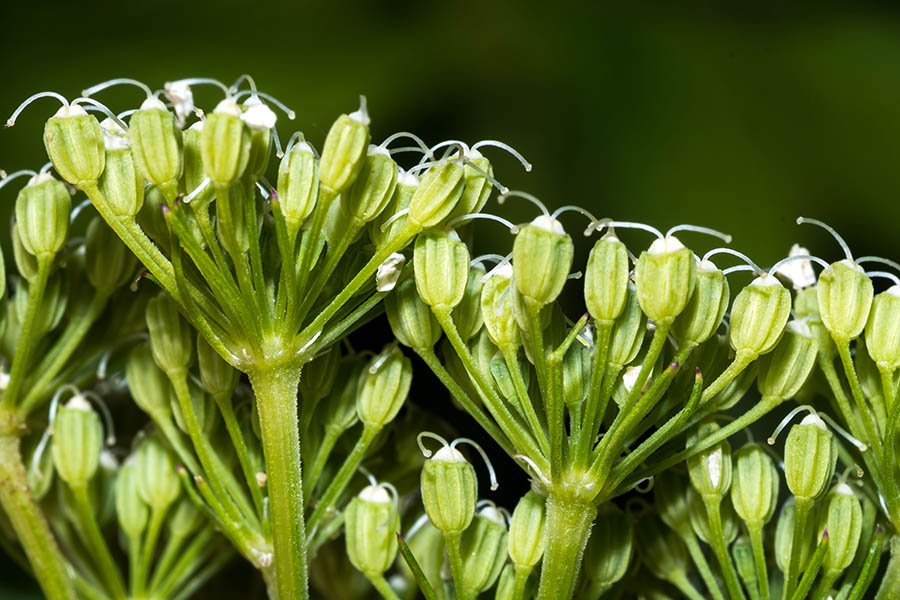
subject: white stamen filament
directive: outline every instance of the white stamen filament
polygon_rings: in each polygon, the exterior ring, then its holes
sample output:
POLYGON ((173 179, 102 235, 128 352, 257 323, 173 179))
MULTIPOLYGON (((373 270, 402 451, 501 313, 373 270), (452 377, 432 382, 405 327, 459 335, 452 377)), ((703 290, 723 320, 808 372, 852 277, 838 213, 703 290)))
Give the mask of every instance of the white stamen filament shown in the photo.
POLYGON ((87 97, 105 89, 119 85, 131 85, 139 87, 146 93, 147 97, 153 97, 153 92, 147 85, 137 80, 129 78, 115 78, 95 85, 85 89, 82 92, 82 96, 87 97))
POLYGON ((4 173, 2 179, 0 179, 0 189, 12 181, 16 179, 27 175, 35 178, 38 176, 38 172, 33 171, 35 170, 24 169, 8 174, 4 173))
MULTIPOLYGON (((397 132, 387 137, 379 146, 380 148, 387 149, 390 143, 398 139, 402 139, 403 138, 412 140, 417 146, 415 149, 421 150, 423 157, 434 159, 433 153, 420 137, 410 132, 397 132)), ((400 152, 408 149, 405 148, 391 150, 391 153, 400 152)))
POLYGON ((488 470, 490 482, 491 482, 490 488, 492 491, 498 489, 498 483, 495 471, 486 453, 478 443, 468 438, 457 438, 450 444, 450 448, 455 450, 458 444, 467 444, 474 448, 482 457, 488 470))
POLYGON ((679 231, 687 231, 705 234, 720 238, 726 243, 731 243, 732 239, 732 236, 714 229, 706 227, 687 224, 682 224, 673 227, 668 230, 665 237, 668 237, 679 231))
POLYGON ((429 458, 433 455, 432 451, 425 447, 423 440, 426 438, 432 439, 439 442, 445 447, 449 447, 449 444, 445 438, 435 433, 428 431, 422 431, 417 436, 417 443, 424 457, 429 458))
POLYGON ((607 220, 603 220, 597 224, 597 232, 602 231, 603 227, 612 228, 637 229, 646 231, 654 234, 660 239, 665 239, 665 236, 657 229, 649 225, 637 222, 607 220))
POLYGON ((507 220, 499 216, 487 213, 469 213, 458 217, 450 221, 446 226, 453 228, 458 224, 476 219, 492 220, 501 224, 508 228, 511 234, 515 235, 519 232, 519 228, 507 220))
POLYGON ((250 95, 251 97, 256 96, 269 101, 285 113, 289 120, 294 120, 296 117, 296 113, 272 95, 254 90, 240 90, 232 96, 232 100, 236 101, 245 96, 250 95))
POLYGON ((128 126, 121 120, 106 106, 92 98, 80 97, 72 101, 70 105, 74 106, 86 103, 96 108, 101 112, 105 114, 120 126, 124 131, 128 131, 128 126))
POLYGON ((552 218, 546 206, 536 197, 526 192, 515 190, 508 190, 500 195, 497 200, 501 206, 509 197, 515 197, 522 198, 534 204, 542 211, 543 215, 552 218))
POLYGON ((836 230, 827 224, 817 219, 803 217, 801 216, 796 219, 796 224, 812 224, 824 229, 831 234, 838 243, 844 252, 847 260, 853 263, 853 257, 848 245, 842 237, 838 234, 836 230))
POLYGON ((53 97, 60 101, 64 107, 68 107, 70 104, 66 98, 60 94, 50 91, 45 91, 34 94, 21 103, 7 120, 6 125, 8 127, 14 126, 17 118, 26 107, 33 102, 38 99, 46 97, 53 97))
POLYGON ((490 146, 499 148, 505 150, 519 161, 523 166, 526 172, 530 172, 532 169, 532 164, 524 158, 524 156, 506 143, 495 140, 483 140, 474 144, 471 148, 471 152, 475 152, 480 147, 490 146))

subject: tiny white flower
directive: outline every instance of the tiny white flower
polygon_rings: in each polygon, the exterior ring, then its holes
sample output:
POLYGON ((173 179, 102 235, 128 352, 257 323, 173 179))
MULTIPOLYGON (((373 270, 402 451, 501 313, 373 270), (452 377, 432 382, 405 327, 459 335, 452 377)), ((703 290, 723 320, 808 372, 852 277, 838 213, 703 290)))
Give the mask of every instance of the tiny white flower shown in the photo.
MULTIPOLYGON (((808 259, 800 259, 785 263, 779 272, 790 280, 794 289, 799 291, 816 283, 816 276, 812 266, 812 261, 808 259)), ((789 253, 789 257, 794 256, 809 255, 809 250, 795 243, 792 246, 789 253)))
POLYGON ((400 253, 392 253, 378 268, 376 274, 376 288, 378 292, 385 292, 390 291, 395 287, 405 263, 406 259, 404 255, 400 253))
POLYGON ((164 93, 166 97, 173 105, 176 116, 180 124, 183 125, 187 118, 195 109, 193 94, 189 85, 184 82, 167 82, 164 86, 164 93))

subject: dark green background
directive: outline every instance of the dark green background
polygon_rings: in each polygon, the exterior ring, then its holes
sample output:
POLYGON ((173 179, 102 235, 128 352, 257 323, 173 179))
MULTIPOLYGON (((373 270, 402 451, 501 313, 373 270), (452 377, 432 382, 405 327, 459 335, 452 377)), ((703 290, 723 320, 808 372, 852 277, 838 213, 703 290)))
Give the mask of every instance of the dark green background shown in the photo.
MULTIPOLYGON (((513 144, 534 163, 534 172, 525 175, 513 160, 494 153, 495 173, 509 186, 534 192, 551 207, 576 203, 601 216, 645 221, 662 228, 688 221, 730 231, 737 247, 766 265, 782 256, 793 241, 802 241, 828 260, 838 257, 837 248, 822 231, 794 225, 796 215, 816 216, 837 226, 858 254, 878 254, 899 259, 897 194, 900 182, 900 13, 892 3, 817 3, 786 8, 779 2, 708 3, 641 3, 641 7, 582 3, 440 2, 305 3, 227 2, 20 2, 4 9, 0 111, 4 117, 32 92, 50 89, 72 96, 91 83, 118 76, 137 77, 156 87, 174 78, 205 75, 230 81, 243 72, 253 73, 261 89, 279 97, 298 112, 295 124, 282 118, 278 126, 284 140, 297 126, 318 146, 335 115, 355 109, 357 94, 368 95, 375 141, 397 130, 413 130, 431 143, 450 137, 471 141, 492 137, 513 144)), ((13 129, 0 131, 0 167, 10 171, 44 163, 40 124, 57 108, 47 99, 30 108, 13 129)), ((478 230, 480 248, 507 251, 509 243, 502 229, 489 223, 478 230)), ((126 88, 99 96, 120 111, 141 100, 139 90, 126 88)), ((497 207, 493 202, 486 208, 522 222, 536 214, 526 203, 497 207)), ((0 220, 8 217, 16 189, 0 190, 0 220)), ((19 584, 2 576, 0 598, 15 598, 19 584)), ((635 252, 650 241, 643 233, 624 235, 635 252)), ((582 218, 572 214, 564 218, 572 234, 582 230, 582 218)), ((209 89, 197 95, 210 109, 217 93, 209 89)), ((684 240, 706 249, 711 241, 685 236, 684 240)))

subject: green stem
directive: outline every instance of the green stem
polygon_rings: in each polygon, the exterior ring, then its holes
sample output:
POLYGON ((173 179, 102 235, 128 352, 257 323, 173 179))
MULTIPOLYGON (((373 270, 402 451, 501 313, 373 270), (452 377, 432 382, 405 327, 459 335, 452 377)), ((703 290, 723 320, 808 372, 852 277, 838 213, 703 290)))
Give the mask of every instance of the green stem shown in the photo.
POLYGON ((315 457, 304 481, 304 495, 307 499, 311 498, 312 494, 330 455, 337 441, 344 430, 338 427, 330 426, 326 426, 323 438, 316 450, 315 457))
POLYGON ((152 593, 159 588, 160 584, 164 577, 171 569, 187 537, 182 535, 170 535, 167 540, 165 547, 161 556, 154 569, 154 572, 149 584, 149 591, 152 593))
POLYGON ((897 600, 900 596, 900 537, 895 534, 890 541, 890 557, 876 596, 876 600, 897 600))
POLYGON ((753 556, 757 574, 757 579, 759 587, 761 600, 770 600, 770 593, 766 561, 763 539, 763 523, 755 523, 753 524, 748 524, 748 529, 753 556))
POLYGON ((841 574, 841 570, 826 569, 816 588, 816 589, 812 596, 813 600, 823 600, 830 595, 831 589, 835 582, 841 574))
MULTIPOLYGON (((849 594, 847 600, 862 600, 867 590, 876 574, 880 560, 884 539, 884 535, 879 526, 879 530, 870 548, 862 569, 849 594)), ((887 590, 885 595, 881 597, 876 597, 876 600, 894 600, 896 597, 896 588, 887 590)), ((891 578, 886 578, 889 582, 891 578)))
POLYGON ((467 600, 466 590, 464 586, 463 571, 463 563, 461 555, 460 542, 461 533, 457 532, 451 533, 444 533, 445 544, 447 549, 454 587, 456 594, 456 600, 467 600))
POLYGON ((739 375, 755 360, 756 356, 745 351, 738 351, 734 359, 720 376, 715 379, 704 391, 701 401, 701 405, 704 405, 711 400, 739 375))
POLYGON ((805 542, 808 516, 813 504, 811 499, 800 497, 795 497, 795 508, 791 550, 787 571, 785 573, 785 578, 782 596, 783 600, 791 598, 796 586, 800 570, 801 549, 805 542))
POLYGON ((586 466, 586 462, 591 446, 599 431, 599 424, 595 428, 595 423, 602 419, 601 408, 604 413, 606 406, 601 399, 602 385, 607 368, 606 363, 613 322, 607 321, 595 321, 596 331, 595 355, 593 359, 590 383, 583 416, 580 436, 576 443, 575 464, 579 466, 586 466))
POLYGON ((670 582, 678 588, 687 599, 691 600, 704 600, 703 596, 698 592, 689 579, 683 572, 670 575, 670 582))
POLYGON ((233 446, 235 450, 255 507, 258 515, 263 514, 263 499, 262 492, 253 467, 245 440, 233 409, 231 398, 231 391, 227 395, 215 394, 214 398, 218 406, 233 446))
MULTIPOLYGON (((870 410, 866 403, 850 353, 849 342, 841 343, 835 340, 836 347, 847 378, 850 384, 851 393, 857 406, 858 413, 861 417, 869 439, 865 440, 873 447, 877 461, 885 459, 884 450, 874 421, 870 410)), ((881 469, 883 476, 885 472, 881 469)))
POLYGON ((732 558, 728 550, 724 535, 720 506, 722 497, 715 495, 703 498, 710 527, 710 542, 724 578, 731 600, 744 600, 745 596, 741 587, 732 558))
POLYGON ((382 574, 374 574, 372 575, 366 575, 367 578, 379 593, 385 600, 400 600, 398 595, 392 589, 382 574))
POLYGON ((165 518, 167 510, 154 507, 151 510, 149 526, 145 534, 138 571, 133 575, 135 580, 133 583, 139 595, 144 593, 153 560, 156 555, 156 546, 162 526, 165 522, 165 518))
POLYGON ((75 590, 67 572, 67 564, 43 514, 28 488, 26 472, 21 458, 19 437, 5 433, 0 436, 0 502, 30 563, 35 576, 45 596, 51 600, 76 600, 75 590))
POLYGON ((79 522, 79 529, 84 535, 84 541, 95 561, 108 592, 116 599, 126 599, 126 591, 118 568, 112 556, 95 517, 86 485, 70 485, 79 522))
POLYGON ((531 568, 515 566, 514 568, 515 572, 514 584, 512 600, 525 600, 525 596, 528 580, 532 570, 531 568))
POLYGON ((828 536, 823 536, 818 545, 815 552, 806 568, 798 586, 790 600, 804 600, 807 596, 810 589, 819 572, 827 550, 828 544, 828 536))
POLYGON ((545 455, 549 454, 549 443, 546 434, 529 396, 519 364, 518 358, 515 352, 512 348, 506 347, 501 349, 507 368, 510 372, 523 414, 527 420, 534 436, 545 455))
POLYGON ((546 540, 537 600, 570 600, 574 592, 581 566, 583 555, 597 511, 596 506, 580 499, 558 494, 551 489, 546 501, 546 540))
POLYGON ((271 370, 259 370, 248 373, 257 402, 267 474, 267 485, 269 493, 271 528, 273 533, 274 553, 279 600, 308 599, 307 578, 306 541, 303 506, 300 447, 298 428, 298 386, 301 374, 301 368, 282 367, 271 370))
POLYGON ((692 529, 689 529, 681 536, 687 547, 693 563, 697 568, 704 583, 711 596, 715 600, 724 600, 724 596, 722 591, 702 550, 692 529))

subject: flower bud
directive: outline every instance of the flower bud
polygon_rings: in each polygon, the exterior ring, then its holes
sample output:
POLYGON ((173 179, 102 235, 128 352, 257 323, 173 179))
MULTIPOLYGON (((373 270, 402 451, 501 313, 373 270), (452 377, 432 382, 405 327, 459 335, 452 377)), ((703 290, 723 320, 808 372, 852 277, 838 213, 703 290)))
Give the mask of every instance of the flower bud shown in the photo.
POLYGON ((469 254, 466 246, 452 230, 448 232, 430 231, 420 234, 415 241, 413 261, 416 285, 420 296, 425 303, 436 310, 450 310, 460 303, 465 292, 469 269, 469 254))
POLYGON ((461 197, 452 211, 446 218, 448 222, 464 215, 480 212, 486 204, 493 188, 492 184, 483 174, 493 177, 493 170, 489 161, 476 150, 467 154, 464 170, 464 187, 461 197))
MULTIPOLYGON (((238 384, 240 376, 239 372, 228 363, 198 334, 197 339, 197 353, 200 378, 204 388, 214 397, 221 396, 230 396, 238 384)), ((308 371, 304 370, 304 377, 308 376, 308 371)))
POLYGON ((322 185, 335 195, 341 194, 352 185, 364 163, 369 142, 369 117, 366 110, 365 99, 361 98, 360 109, 349 115, 341 115, 331 127, 325 141, 320 162, 320 175, 322 185))
POLYGON ((758 581, 753 555, 752 543, 747 535, 742 535, 736 539, 731 548, 731 553, 735 566, 736 572, 747 589, 757 589, 758 581))
POLYGON ((493 343, 502 349, 516 349, 520 344, 519 329, 515 318, 512 294, 517 292, 511 287, 512 267, 507 264, 494 270, 482 287, 481 296, 481 311, 484 322, 484 328, 493 343))
POLYGON ((468 597, 474 597, 488 589, 496 582, 507 559, 508 534, 503 515, 495 506, 487 505, 481 509, 475 517, 472 525, 463 532, 460 543, 461 553, 463 557, 462 582, 468 597))
POLYGON ((35 176, 19 193, 16 201, 15 210, 19 236, 24 249, 36 257, 47 257, 56 254, 65 244, 68 233, 71 208, 71 197, 65 185, 48 174, 35 176))
POLYGON ((377 217, 385 208, 393 196, 396 186, 398 166, 387 150, 376 146, 369 146, 368 154, 355 181, 346 194, 342 195, 341 202, 345 204, 345 209, 350 217, 361 223, 368 223, 377 217))
POLYGON ((900 367, 900 286, 895 285, 885 291, 875 296, 865 331, 866 347, 870 356, 880 369, 893 371, 900 367))
POLYGON ((785 329, 785 334, 772 353, 766 356, 760 366, 760 373, 757 379, 757 386, 763 396, 787 399, 796 396, 804 384, 815 365, 818 346, 808 326, 803 321, 790 321, 785 329))
POLYGON ((18 272, 26 281, 31 282, 38 276, 38 270, 37 259, 23 247, 18 226, 14 224, 11 233, 11 238, 13 249, 14 259, 18 272))
POLYGON ((369 485, 350 501, 344 514, 345 520, 344 524, 347 556, 354 567, 370 577, 382 575, 392 566, 398 550, 397 533, 399 529, 399 513, 387 490, 380 486, 369 485))
POLYGON ((647 319, 640 306, 637 295, 635 286, 630 284, 623 313, 616 319, 611 338, 607 360, 611 364, 621 369, 625 365, 629 364, 636 358, 643 342, 647 326, 647 319))
POLYGON ((483 285, 482 278, 486 273, 480 263, 470 266, 465 291, 461 300, 452 313, 453 320, 462 339, 467 342, 480 330, 483 324, 481 305, 481 298, 483 285))
POLYGON ((338 433, 345 431, 354 425, 358 419, 357 400, 358 392, 366 365, 354 357, 342 362, 339 368, 337 380, 342 383, 339 388, 332 391, 332 395, 323 406, 324 411, 323 420, 325 427, 329 428, 338 433))
MULTIPOLYGON (((507 364, 502 354, 498 353, 491 359, 489 369, 495 383, 501 395, 510 403, 518 403, 518 399, 517 390, 507 364)), ((518 360, 520 371, 522 374, 526 391, 529 385, 530 375, 531 371, 530 366, 526 359, 519 357, 518 360)))
POLYGON ((591 349, 579 343, 574 343, 567 352, 564 358, 562 366, 563 374, 563 399, 570 412, 574 414, 574 409, 586 399, 591 376, 592 359, 591 354, 591 349))
POLYGON ((157 188, 153 187, 148 187, 145 192, 144 201, 142 206, 136 217, 137 223, 151 239, 164 249, 168 249, 171 245, 169 228, 161 208, 165 205, 165 199, 161 191, 157 188))
POLYGON ((392 421, 399 411, 408 394, 412 377, 412 367, 410 362, 396 346, 375 358, 368 369, 364 372, 359 383, 357 410, 360 419, 365 426, 374 430, 379 430, 392 421))
POLYGON ((654 241, 646 252, 642 252, 635 267, 634 276, 638 299, 643 312, 652 320, 660 325, 670 324, 685 308, 693 292, 696 281, 696 262, 691 252, 675 236, 668 236, 654 241))
MULTIPOLYGON (((796 503, 794 498, 788 498, 783 505, 777 521, 774 545, 776 564, 783 573, 787 571, 792 550, 796 503)), ((801 572, 813 551, 814 541, 812 535, 803 535, 801 538, 800 559, 799 563, 801 572)))
POLYGON ((333 347, 315 358, 304 367, 302 376, 299 385, 299 390, 304 402, 308 402, 312 399, 324 398, 331 392, 336 380, 341 362, 341 353, 337 348, 333 347))
POLYGON ((247 196, 244 186, 236 185, 229 188, 227 195, 221 196, 217 199, 216 206, 217 211, 216 218, 216 227, 219 240, 228 253, 234 255, 247 253, 250 245, 250 235, 255 235, 255 232, 251 233, 256 224, 246 222, 245 203, 256 201, 251 197, 247 196))
POLYGON ((418 180, 415 176, 401 171, 398 173, 393 195, 387 206, 368 226, 369 237, 377 248, 382 248, 402 231, 408 219, 408 211, 411 200, 419 184, 418 180))
POLYGON ((208 115, 201 130, 200 145, 201 155, 204 169, 214 187, 221 188, 231 186, 243 176, 248 166, 251 146, 250 131, 242 119, 240 107, 229 98, 221 101, 212 114, 208 115))
POLYGON ((519 292, 524 299, 541 306, 551 303, 559 296, 566 281, 572 264, 574 248, 571 238, 567 235, 558 221, 546 215, 541 215, 520 230, 515 239, 513 249, 514 280, 519 292))
POLYGON ((40 501, 45 497, 50 490, 54 479, 54 463, 52 453, 45 450, 40 444, 40 440, 36 440, 29 448, 23 446, 23 450, 28 450, 23 455, 23 460, 26 470, 26 479, 29 489, 35 500, 40 501))
POLYGON ((731 500, 736 513, 745 522, 760 528, 772 518, 777 504, 779 485, 779 474, 771 457, 759 445, 751 444, 743 447, 735 453, 734 460, 733 483, 731 489, 731 500))
POLYGON ((277 117, 273 111, 256 97, 251 95, 244 104, 241 118, 248 127, 250 138, 250 149, 247 168, 245 172, 253 182, 258 181, 266 172, 273 145, 272 129, 274 128, 277 117))
POLYGON ((516 575, 514 566, 511 564, 506 564, 503 568, 497 583, 497 587, 494 600, 515 600, 516 575))
POLYGON ((205 520, 204 516, 190 498, 185 497, 177 502, 173 514, 168 520, 168 530, 173 537, 183 539, 195 531, 204 524, 205 520))
POLYGON ((196 207, 202 208, 207 206, 214 196, 214 191, 209 185, 202 190, 197 191, 207 178, 206 172, 203 163, 201 138, 205 121, 197 121, 183 132, 183 176, 184 188, 188 194, 195 194, 190 202, 196 207))
POLYGON ((835 263, 820 274, 817 286, 817 295, 819 310, 823 323, 836 341, 845 343, 859 336, 866 324, 873 298, 873 284, 860 266, 846 259, 835 263))
POLYGON ((424 507, 432 524, 444 533, 459 534, 467 528, 473 519, 477 495, 477 482, 474 468, 459 451, 450 446, 444 446, 425 462, 422 468, 420 485, 424 507))
POLYGON ((97 184, 112 213, 120 217, 134 217, 140 210, 143 204, 144 196, 144 184, 136 165, 130 148, 106 150, 105 167, 97 184))
POLYGON ((593 579, 593 585, 601 590, 606 590, 624 577, 630 563, 634 547, 634 533, 632 524, 624 512, 611 503, 606 503, 600 508, 587 545, 585 559, 585 575, 593 579))
POLYGON ((61 479, 71 486, 84 486, 92 479, 97 470, 104 441, 103 428, 99 417, 84 397, 76 394, 64 406, 60 407, 53 424, 52 452, 55 468, 61 479))
POLYGON ((168 203, 172 203, 177 195, 178 182, 181 177, 183 168, 182 155, 182 133, 176 122, 174 114, 167 110, 164 104, 156 98, 152 97, 144 101, 139 110, 132 115, 129 124, 129 136, 136 167, 143 178, 158 187, 163 193, 168 203))
POLYGON ((827 529, 829 542, 823 562, 823 567, 828 571, 842 571, 850 566, 857 552, 858 545, 861 537, 863 516, 861 503, 850 486, 844 483, 837 483, 825 497, 825 506, 820 515, 818 531, 820 538, 827 529))
POLYGON ((807 287, 797 292, 794 299, 794 310, 798 319, 804 319, 813 316, 819 317, 817 293, 816 286, 807 287))
POLYGON ((596 242, 590 253, 584 275, 584 296, 587 309, 592 318, 601 322, 612 322, 624 312, 629 286, 629 259, 626 247, 619 239, 609 232, 596 242))
POLYGON ((312 151, 311 147, 305 142, 300 142, 292 147, 290 151, 284 156, 279 167, 277 188, 281 211, 285 218, 290 239, 294 240, 302 225, 313 211, 318 197, 319 185, 319 164, 312 151))
POLYGON ((663 529, 655 519, 647 517, 638 521, 635 533, 637 542, 636 546, 646 566, 656 577, 669 581, 684 577, 688 566, 688 560, 687 549, 682 541, 673 532, 663 529))
POLYGON ((667 470, 654 477, 654 487, 655 505, 657 512, 664 523, 682 537, 692 535, 687 500, 689 487, 681 476, 671 470, 667 470))
POLYGON ((772 350, 781 338, 786 324, 790 316, 791 302, 790 292, 772 275, 761 275, 741 290, 733 302, 730 321, 730 342, 735 351, 753 359, 772 350))
POLYGON ((784 468, 787 485, 792 494, 799 499, 809 500, 820 498, 826 491, 833 475, 837 458, 837 447, 833 436, 821 418, 814 414, 809 414, 799 424, 791 427, 784 447, 784 468))
MULTIPOLYGON (((727 440, 723 441, 704 450, 687 459, 688 472, 692 486, 704 498, 714 496, 723 497, 728 491, 731 485, 732 475, 732 465, 731 448, 727 440)), ((688 438, 686 447, 689 449, 698 442, 712 434, 720 428, 714 422, 707 422, 700 425, 688 438)))
POLYGON ((185 372, 191 364, 193 357, 193 343, 194 337, 190 327, 180 314, 174 301, 164 294, 160 294, 148 302, 147 306, 146 319, 150 337, 150 343, 154 359, 158 366, 169 375, 185 372))
POLYGON ((697 267, 696 285, 686 307, 674 322, 672 332, 676 339, 682 344, 700 345, 707 341, 718 329, 728 305, 730 292, 728 282, 723 273, 719 270, 709 261, 702 261, 697 267))
MULTIPOLYGON (((687 495, 688 514, 693 532, 705 543, 712 545, 713 535, 709 520, 709 514, 707 504, 693 488, 689 488, 687 495)), ((739 526, 736 514, 730 502, 724 501, 718 507, 722 524, 722 531, 725 543, 729 544, 737 537, 739 526)))
POLYGON ((407 278, 399 283, 391 294, 387 295, 384 300, 385 310, 393 333, 400 343, 415 350, 425 350, 430 349, 436 344, 442 333, 439 323, 430 309, 419 296, 416 286, 416 282, 411 278, 407 278))
POLYGON ((529 491, 520 499, 515 508, 509 525, 508 552, 511 561, 518 568, 531 569, 539 562, 543 554, 546 538, 545 509, 545 498, 533 491, 529 491))
POLYGON ((167 421, 171 416, 170 400, 173 392, 169 380, 163 371, 154 362, 151 348, 146 344, 137 345, 130 353, 126 363, 126 376, 131 394, 139 408, 149 415, 156 422, 167 421))
POLYGON ((434 227, 443 221, 454 209, 462 197, 465 185, 465 168, 456 162, 446 160, 429 168, 422 177, 410 201, 409 210, 409 219, 418 229, 426 229, 434 227))
POLYGON ((137 470, 133 459, 125 462, 119 470, 116 480, 115 489, 115 500, 116 510, 119 526, 129 538, 138 538, 143 532, 148 523, 149 511, 147 504, 143 500, 139 492, 139 484, 137 470))
POLYGON ((150 506, 153 511, 164 511, 178 498, 181 492, 181 482, 176 471, 174 462, 171 453, 156 439, 151 437, 144 440, 136 451, 136 471, 138 482, 138 492, 141 498, 150 506))
MULTIPOLYGON (((37 313, 33 326, 38 335, 42 335, 54 329, 60 322, 65 312, 68 301, 68 288, 62 272, 57 271, 49 280, 45 289, 41 304, 41 310, 37 313)), ((14 302, 18 316, 22 318, 26 313, 31 290, 25 286, 21 286, 16 291, 14 302)))
MULTIPOLYGON (((213 401, 202 389, 191 382, 188 391, 192 410, 202 433, 210 434, 216 425, 218 413, 213 401)), ((170 405, 175 422, 179 429, 187 433, 191 433, 184 414, 182 404, 173 392, 170 396, 170 405)))
POLYGON ((105 150, 102 131, 96 118, 88 113, 80 106, 74 104, 61 107, 57 113, 46 122, 44 130, 44 144, 54 168, 64 180, 80 188, 83 184, 95 182, 99 179, 104 169, 105 159, 105 150))
POLYGON ((136 260, 131 252, 106 223, 98 217, 89 222, 86 234, 85 249, 85 269, 88 279, 94 287, 105 292, 110 293, 129 282, 134 275, 136 267, 136 260))

